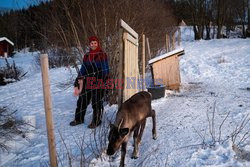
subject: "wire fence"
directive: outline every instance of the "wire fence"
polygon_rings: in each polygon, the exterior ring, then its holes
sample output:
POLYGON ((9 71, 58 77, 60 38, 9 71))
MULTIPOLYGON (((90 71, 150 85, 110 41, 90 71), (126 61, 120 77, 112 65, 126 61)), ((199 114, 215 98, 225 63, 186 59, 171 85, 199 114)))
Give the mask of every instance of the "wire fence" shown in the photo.
MULTIPOLYGON (((61 153, 57 153, 58 158, 58 162, 61 166, 65 166, 65 163, 71 165, 69 166, 74 166, 75 162, 80 163, 80 166, 85 166, 90 164, 92 159, 98 157, 102 158, 107 144, 107 136, 110 122, 114 122, 112 120, 115 116, 115 111, 117 111, 117 106, 113 107, 113 111, 109 113, 109 106, 104 107, 104 101, 106 101, 105 104, 109 103, 109 97, 113 95, 116 98, 117 95, 112 94, 115 92, 116 86, 111 86, 108 90, 106 86, 109 79, 110 79, 110 75, 113 75, 113 71, 117 71, 117 65, 109 63, 109 75, 108 75, 103 63, 98 62, 98 60, 95 60, 89 64, 89 60, 87 63, 87 66, 82 66, 86 72, 85 77, 83 80, 83 86, 81 92, 78 97, 76 102, 73 105, 76 111, 72 111, 70 120, 76 120, 83 124, 79 125, 76 127, 78 129, 71 138, 76 143, 72 144, 75 146, 69 146, 70 140, 68 134, 69 128, 75 128, 69 126, 70 121, 66 123, 59 123, 59 124, 55 122, 56 136, 61 141, 60 145, 64 147, 61 153), (82 126, 82 125, 87 128, 83 128, 85 131, 89 131, 87 133, 78 133, 79 128, 82 128, 82 126), (88 128, 95 128, 93 130, 87 130, 88 128), (100 125, 98 128, 94 127, 100 125)), ((73 72, 73 68, 69 68, 71 75, 67 84, 70 84, 73 85, 65 89, 72 88, 75 82, 74 86, 80 87, 74 79, 78 76, 77 71, 73 72)), ((52 86, 59 87, 64 89, 62 84, 55 82, 50 85, 52 86)), ((107 52, 108 59, 110 54, 113 54, 113 52, 107 52)), ((98 55, 103 54, 103 52, 99 53, 94 53, 98 55)), ((71 90, 73 94, 73 89, 71 89, 71 90)))
MULTIPOLYGON (((109 125, 115 118, 116 111, 118 110, 118 106, 114 105, 110 106, 105 104, 116 104, 118 100, 118 90, 123 82, 122 78, 118 78, 119 68, 119 61, 118 50, 118 44, 114 50, 105 52, 107 54, 109 67, 109 75, 106 79, 103 72, 107 69, 104 69, 104 64, 97 65, 95 60, 89 67, 91 72, 88 71, 84 80, 84 85, 80 95, 77 97, 73 97, 74 83, 78 75, 78 70, 72 61, 79 60, 76 64, 79 69, 82 64, 81 57, 79 52, 74 55, 64 55, 64 53, 55 58, 53 53, 49 54, 49 62, 58 61, 58 67, 68 64, 68 66, 62 68, 58 74, 57 70, 51 70, 52 75, 50 75, 51 79, 50 85, 52 90, 53 112, 55 131, 57 157, 59 166, 89 166, 94 158, 106 159, 112 165, 114 158, 105 157, 105 149, 107 144, 109 125), (99 127, 91 130, 87 126, 91 124, 93 117, 95 111, 96 119, 102 121, 99 127), (70 126, 69 123, 75 119, 77 114, 81 119, 79 121, 84 123, 74 127, 70 126), (110 83, 106 83, 109 79, 110 83)), ((36 133, 42 136, 39 142, 44 143, 43 138, 46 138, 46 129, 44 125, 45 119, 40 115, 44 113, 41 102, 42 98, 42 93, 38 81, 34 83, 30 83, 30 91, 34 91, 36 92, 31 102, 23 102, 26 106, 21 106, 21 103, 15 103, 20 96, 15 94, 10 94, 10 102, 13 103, 16 108, 27 111, 27 115, 29 115, 29 111, 39 110, 35 112, 36 126, 35 134, 36 133), (28 107, 34 103, 38 105, 33 107, 28 107)), ((47 153, 42 153, 40 163, 44 166, 49 166, 47 153)), ((12 165, 19 165, 21 159, 26 157, 17 157, 16 160, 12 165)), ((23 90, 23 95, 29 94, 25 87, 18 88, 23 90)), ((40 148, 44 151, 48 151, 47 150, 40 148)), ((51 66, 53 68, 53 62, 51 66)))
MULTIPOLYGON (((115 92, 116 90, 115 86, 108 89, 97 89, 99 88, 84 89, 78 98, 73 96, 74 85, 74 81, 78 74, 76 69, 71 66, 63 67, 58 70, 50 70, 51 83, 50 81, 53 106, 53 113, 55 130, 56 146, 58 162, 59 166, 87 166, 93 158, 101 156, 104 151, 107 144, 107 136, 109 128, 109 124, 114 119, 117 109, 117 105, 107 106, 109 98, 112 94, 116 98, 115 92), (81 99, 81 103, 86 103, 85 107, 80 106, 80 112, 85 112, 85 123, 72 128, 69 124, 75 117, 75 110, 77 107, 77 98, 81 99), (101 114, 102 118, 102 124, 97 128, 92 130, 87 128, 87 126, 91 121, 94 109, 104 109, 101 114), (87 96, 86 101, 81 96, 87 96), (62 71, 63 75, 59 75, 62 71), (100 108, 96 108, 98 104, 100 108), (92 106, 96 106, 93 110, 92 106)), ((13 86, 10 88, 8 93, 1 94, 1 105, 8 106, 15 108, 20 112, 19 118, 24 116, 20 113, 25 113, 29 116, 33 115, 35 120, 35 130, 30 131, 27 133, 34 133, 39 134, 41 138, 38 137, 37 141, 46 145, 47 145, 47 141, 42 138, 46 138, 46 129, 45 125, 44 112, 42 100, 42 93, 40 75, 33 75, 34 80, 32 82, 29 78, 22 80, 23 84, 19 85, 19 87, 13 86)), ((116 73, 118 66, 110 60, 110 56, 116 52, 108 52, 110 79, 116 73)), ((90 78, 100 74, 97 78, 101 80, 102 78, 105 86, 107 79, 102 76, 103 69, 98 69, 94 72, 87 74, 90 78)), ((41 150, 41 164, 44 166, 48 166, 49 162, 47 158, 47 149, 40 148, 41 150)), ((20 165, 24 155, 19 155, 10 165, 20 165)), ((27 140, 33 140, 27 136, 27 140)), ((70 57, 68 62, 70 65, 70 57)), ((93 69, 97 67, 92 66, 93 69)), ((81 63, 79 62, 79 68, 81 63)))
MULTIPOLYGON (((71 127, 88 122, 87 128, 94 129, 93 133, 88 134, 89 138, 85 147, 79 147, 85 149, 80 149, 81 165, 85 165, 90 162, 85 157, 91 157, 89 160, 94 158, 101 157, 105 150, 107 143, 108 126, 113 120, 115 113, 117 110, 117 105, 112 112, 107 112, 104 106, 104 100, 110 101, 110 97, 114 99, 113 103, 119 103, 119 98, 125 97, 125 101, 133 91, 128 91, 125 84, 129 84, 125 81, 124 82, 125 77, 135 76, 136 80, 139 75, 138 63, 138 37, 134 38, 131 36, 124 36, 125 32, 124 32, 123 36, 124 44, 123 52, 120 47, 122 45, 119 43, 112 52, 103 53, 105 52, 90 52, 85 54, 82 60, 80 71, 74 63, 77 73, 77 77, 74 83, 74 94, 79 96, 77 100, 74 117, 70 123, 71 127), (107 58, 109 54, 114 55, 117 61, 110 61, 112 60, 107 58), (91 118, 86 117, 87 112, 90 107, 90 103, 92 108, 90 116, 91 118), (123 94, 120 94, 118 89, 123 90, 123 94), (128 66, 128 64, 132 64, 132 66, 128 66), (122 59, 121 54, 124 54, 122 59)), ((67 143, 68 138, 64 138, 60 131, 60 136, 67 151, 66 150, 68 162, 72 166, 72 158, 69 154, 67 143)), ((130 31, 137 36, 137 33, 130 31)), ((125 28, 129 27, 125 23, 125 28)), ((136 91, 136 88, 131 87, 136 91)), ((119 37, 122 37, 120 33, 119 37)), ((64 126, 63 128, 67 131, 64 126)), ((49 138, 49 131, 48 136, 49 138)))

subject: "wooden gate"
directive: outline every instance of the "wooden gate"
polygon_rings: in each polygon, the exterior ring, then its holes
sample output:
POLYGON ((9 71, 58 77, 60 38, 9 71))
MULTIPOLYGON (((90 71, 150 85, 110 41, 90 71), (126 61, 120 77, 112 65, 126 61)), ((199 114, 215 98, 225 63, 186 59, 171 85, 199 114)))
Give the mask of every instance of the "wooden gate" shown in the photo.
POLYGON ((138 85, 139 73, 139 67, 138 62, 139 64, 138 55, 138 49, 139 45, 138 40, 138 34, 127 24, 122 20, 120 22, 121 26, 122 40, 122 47, 121 52, 123 53, 121 58, 122 58, 121 62, 123 62, 120 67, 122 68, 121 72, 122 72, 123 85, 123 89, 121 92, 121 102, 125 101, 126 100, 139 91, 141 89, 139 89, 141 85, 138 85))

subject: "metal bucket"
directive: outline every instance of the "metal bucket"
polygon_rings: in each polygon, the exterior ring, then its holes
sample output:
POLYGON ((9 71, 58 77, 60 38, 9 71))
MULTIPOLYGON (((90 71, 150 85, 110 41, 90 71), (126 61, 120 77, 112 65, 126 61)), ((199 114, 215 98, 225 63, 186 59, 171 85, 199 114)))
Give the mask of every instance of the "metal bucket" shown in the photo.
POLYGON ((165 96, 165 90, 166 86, 164 85, 153 85, 155 86, 151 86, 146 89, 148 89, 148 93, 149 91, 152 95, 152 99, 157 99, 161 98, 165 96))

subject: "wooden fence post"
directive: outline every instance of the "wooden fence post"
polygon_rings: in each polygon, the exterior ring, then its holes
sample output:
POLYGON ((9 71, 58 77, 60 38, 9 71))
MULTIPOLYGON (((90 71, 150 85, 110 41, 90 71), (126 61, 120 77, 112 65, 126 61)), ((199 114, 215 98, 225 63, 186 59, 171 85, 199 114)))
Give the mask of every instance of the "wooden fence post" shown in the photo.
POLYGON ((175 41, 176 43, 175 36, 175 32, 173 32, 172 35, 172 50, 175 50, 175 41))
MULTIPOLYGON (((123 29, 121 28, 119 28, 119 71, 118 75, 119 73, 118 79, 121 79, 119 80, 123 79, 124 73, 124 69, 123 71, 124 65, 124 56, 123 45, 124 47, 123 42, 123 29)), ((123 101, 123 89, 118 89, 118 108, 120 107, 123 101)))
POLYGON ((145 85, 144 87, 145 83, 144 81, 145 79, 145 36, 143 33, 142 38, 142 90, 146 89, 145 88, 145 85))
MULTIPOLYGON (((148 52, 148 58, 149 60, 153 58, 152 57, 150 49, 149 39, 147 37, 146 39, 147 46, 148 52)), ((151 65, 149 65, 150 71, 151 71, 151 75, 153 83, 153 85, 155 85, 154 80, 153 69, 151 65)), ((148 60, 147 61, 148 63, 148 60)))
POLYGON ((150 39, 146 38, 147 47, 148 53, 148 59, 150 60, 152 58, 150 49, 149 40, 150 39))
POLYGON ((178 31, 178 46, 180 46, 181 40, 181 30, 179 26, 178 31))
POLYGON ((166 33, 166 48, 167 52, 170 52, 170 35, 169 37, 168 33, 166 33))
POLYGON ((57 167, 57 159, 55 143, 54 130, 53 124, 52 109, 52 104, 50 90, 49 72, 48 59, 48 55, 46 54, 41 54, 40 58, 41 62, 42 79, 43 87, 44 104, 46 119, 47 132, 49 149, 50 165, 52 167, 57 167))

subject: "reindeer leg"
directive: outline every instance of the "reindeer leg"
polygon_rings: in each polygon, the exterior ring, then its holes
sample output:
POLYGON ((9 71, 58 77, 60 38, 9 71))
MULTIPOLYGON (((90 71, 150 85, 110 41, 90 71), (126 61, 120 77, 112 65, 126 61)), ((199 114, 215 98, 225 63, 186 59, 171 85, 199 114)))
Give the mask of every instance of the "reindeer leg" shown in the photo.
POLYGON ((156 128, 156 114, 154 109, 151 110, 151 115, 153 123, 153 127, 152 131, 153 139, 156 140, 157 139, 156 128))
POLYGON ((140 126, 141 125, 137 125, 135 128, 133 136, 134 140, 134 148, 133 153, 131 157, 133 159, 137 159, 138 157, 138 137, 140 126))
POLYGON ((138 140, 139 145, 141 143, 141 139, 145 128, 146 122, 147 120, 146 119, 142 121, 140 130, 138 140))
POLYGON ((146 119, 144 119, 139 126, 135 129, 134 134, 134 147, 133 156, 130 158, 136 159, 138 158, 139 150, 139 145, 141 141, 142 136, 145 128, 146 123, 146 119))
POLYGON ((121 151, 121 156, 120 167, 124 167, 125 165, 125 158, 126 152, 127 142, 123 142, 122 144, 121 151))

